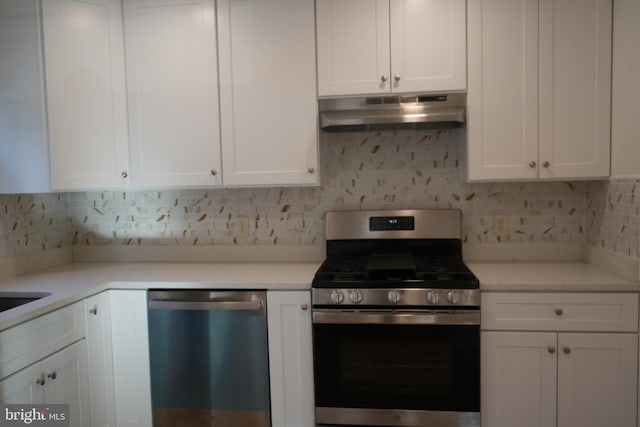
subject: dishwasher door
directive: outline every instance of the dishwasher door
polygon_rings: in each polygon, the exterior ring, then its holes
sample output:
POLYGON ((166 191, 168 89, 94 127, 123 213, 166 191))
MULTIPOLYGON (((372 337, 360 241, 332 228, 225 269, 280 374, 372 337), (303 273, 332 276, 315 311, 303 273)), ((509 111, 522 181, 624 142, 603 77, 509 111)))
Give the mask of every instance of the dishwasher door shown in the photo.
POLYGON ((266 292, 255 291, 149 290, 148 294, 149 338, 153 416, 153 427, 193 427, 197 426, 232 427, 270 427, 270 409, 266 307, 266 292))

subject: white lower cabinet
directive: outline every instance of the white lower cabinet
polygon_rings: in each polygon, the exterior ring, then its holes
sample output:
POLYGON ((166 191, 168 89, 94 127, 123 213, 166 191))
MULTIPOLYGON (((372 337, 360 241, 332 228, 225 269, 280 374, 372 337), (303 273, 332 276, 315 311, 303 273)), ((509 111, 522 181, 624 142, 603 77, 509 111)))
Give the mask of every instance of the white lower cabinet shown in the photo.
POLYGON ((127 426, 152 426, 152 420, 150 374, 148 334, 147 305, 147 295, 145 290, 110 290, 110 304, 113 377, 115 400, 115 423, 118 427, 127 426))
POLYGON ((115 413, 113 372, 111 339, 110 292, 106 291, 90 297, 85 300, 86 329, 86 337, 88 358, 91 417, 91 427, 115 427, 115 413))
POLYGON ((482 388, 482 425, 493 427, 573 427, 626 427, 636 425, 638 366, 638 299, 636 294, 530 294, 484 293, 482 299, 482 334, 481 338, 482 388), (596 322, 607 324, 609 320, 609 331, 587 332, 596 322), (512 317, 512 313, 519 313, 520 319, 512 317))
POLYGON ((90 426, 89 393, 88 379, 87 356, 85 342, 81 340, 42 361, 44 404, 70 404, 70 426, 90 426))
POLYGON ((0 403, 13 404, 69 404, 69 420, 72 427, 90 426, 89 393, 87 363, 87 355, 84 341, 80 340, 74 344, 0 381, 0 403))
POLYGON ((0 403, 31 404, 70 404, 70 425, 74 427, 90 426, 89 394, 86 344, 84 340, 85 327, 82 301, 78 302, 0 332, 0 403))
POLYGON ((315 427, 313 388, 313 377, 310 291, 268 291, 267 297, 268 334, 272 427, 315 427))
POLYGON ((35 382, 40 380, 42 375, 42 367, 40 363, 36 363, 0 381, 0 403, 7 404, 43 403, 44 399, 44 391, 41 385, 35 382))

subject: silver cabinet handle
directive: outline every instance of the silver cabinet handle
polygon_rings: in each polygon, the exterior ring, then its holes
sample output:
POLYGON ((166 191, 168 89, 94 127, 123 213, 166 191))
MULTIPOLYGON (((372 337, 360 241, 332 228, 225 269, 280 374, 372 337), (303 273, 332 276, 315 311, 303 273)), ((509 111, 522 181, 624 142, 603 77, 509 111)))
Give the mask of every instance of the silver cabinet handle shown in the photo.
POLYGON ((402 77, 398 74, 397 73, 394 77, 394 80, 397 82, 399 82, 401 78, 402 77))
POLYGON ((565 354, 569 354, 571 353, 571 349, 569 347, 565 347, 564 346, 563 351, 565 354))
POLYGON ((216 171, 218 170, 212 169, 211 171, 211 175, 216 176, 218 172, 216 171))
POLYGON ((543 164, 544 169, 545 168, 549 168, 550 167, 550 163, 549 161, 545 161, 543 164))
POLYGON ((97 305, 94 305, 89 311, 89 313, 93 315, 97 315, 98 311, 97 305))
POLYGON ((529 164, 530 168, 535 168, 537 165, 538 164, 534 161, 531 161, 529 164))
POLYGON ((563 309, 561 308, 556 308, 555 310, 555 314, 558 316, 562 316, 563 314, 563 309))
POLYGON ((384 82, 386 82, 388 79, 387 75, 382 75, 381 77, 381 81, 384 82))
POLYGON ((57 378, 57 374, 55 371, 47 375, 47 377, 53 379, 51 380, 55 380, 57 378))
POLYGON ((548 351, 550 354, 554 354, 556 352, 556 348, 554 346, 550 346, 548 347, 548 351))
POLYGON ((309 307, 308 304, 303 304, 302 306, 301 304, 301 308, 303 311, 307 311, 309 307))
POLYGON ((128 176, 128 175, 127 171, 122 171, 121 173, 121 177, 123 178, 127 178, 128 176))
POLYGON ((45 377, 44 373, 36 380, 36 384, 41 385, 41 386, 45 385, 45 377))

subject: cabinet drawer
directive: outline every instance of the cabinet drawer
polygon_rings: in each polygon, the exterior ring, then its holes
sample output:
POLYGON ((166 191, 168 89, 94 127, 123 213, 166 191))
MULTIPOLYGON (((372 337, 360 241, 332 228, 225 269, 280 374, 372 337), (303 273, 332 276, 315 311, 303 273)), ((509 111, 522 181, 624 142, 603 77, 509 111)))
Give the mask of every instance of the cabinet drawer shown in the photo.
POLYGON ((481 328, 485 330, 593 331, 630 332, 638 331, 638 295, 633 293, 600 294, 566 293, 483 293, 481 297, 481 328))
POLYGON ((0 378, 3 378, 25 367, 82 338, 85 334, 84 302, 80 301, 67 307, 60 309, 11 328, 0 333, 0 378))

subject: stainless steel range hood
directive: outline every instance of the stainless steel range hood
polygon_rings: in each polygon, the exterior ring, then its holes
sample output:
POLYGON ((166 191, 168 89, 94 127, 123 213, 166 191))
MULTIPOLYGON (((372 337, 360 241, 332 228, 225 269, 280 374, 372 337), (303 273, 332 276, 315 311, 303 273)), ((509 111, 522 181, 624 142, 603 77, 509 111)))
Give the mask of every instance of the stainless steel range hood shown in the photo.
POLYGON ((320 119, 320 126, 324 131, 335 132, 406 128, 425 129, 433 129, 454 128, 462 126, 465 121, 465 114, 466 94, 439 94, 437 95, 423 95, 351 98, 321 99, 319 103, 320 119))

